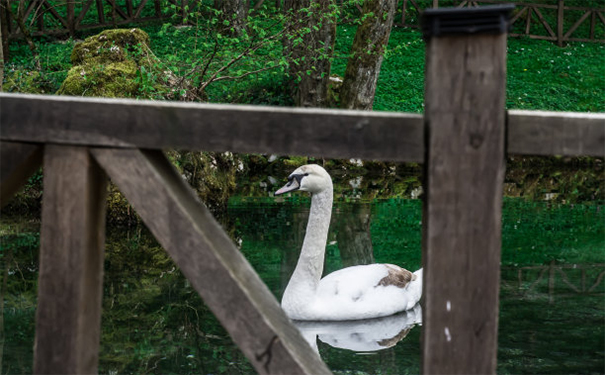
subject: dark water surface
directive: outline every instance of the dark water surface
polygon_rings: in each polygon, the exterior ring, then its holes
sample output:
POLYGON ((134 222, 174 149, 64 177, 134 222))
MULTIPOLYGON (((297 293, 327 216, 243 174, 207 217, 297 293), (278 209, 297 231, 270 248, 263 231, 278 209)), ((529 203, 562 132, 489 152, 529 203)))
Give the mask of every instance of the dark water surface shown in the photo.
MULTIPOLYGON (((503 213, 503 242, 498 363, 498 374, 571 374, 602 374, 605 368, 605 217, 603 207, 593 204, 566 205, 506 198, 503 213)), ((186 280, 143 226, 137 225, 129 228, 108 228, 106 253, 100 372, 108 374, 245 374, 255 372, 186 280)), ((421 204, 419 200, 391 199, 361 203, 354 201, 336 203, 327 250, 325 273, 358 263, 390 262, 415 271, 421 264, 421 204)), ((332 370, 339 374, 414 374, 420 371, 421 310, 415 311, 386 320, 361 324, 305 325, 300 327, 332 370)), ((295 264, 304 234, 309 202, 308 198, 297 196, 290 198, 232 199, 223 225, 274 294, 279 300, 295 264)), ((32 373, 39 223, 3 219, 1 228, 4 309, 2 331, 1 374, 32 373)))

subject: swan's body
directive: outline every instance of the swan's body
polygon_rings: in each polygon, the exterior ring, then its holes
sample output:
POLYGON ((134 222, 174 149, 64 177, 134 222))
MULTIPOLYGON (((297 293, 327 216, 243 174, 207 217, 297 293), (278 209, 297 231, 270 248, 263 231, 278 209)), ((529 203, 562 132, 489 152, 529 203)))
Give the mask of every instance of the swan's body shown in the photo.
POLYGON ((319 165, 305 165, 294 171, 289 177, 289 182, 274 194, 298 190, 312 192, 310 216, 299 260, 283 295, 282 306, 288 316, 296 320, 347 320, 366 319, 387 316, 412 308, 419 302, 422 292, 422 269, 413 273, 395 265, 387 264, 374 264, 350 267, 336 271, 321 279, 323 269, 325 252, 332 207, 333 195, 332 181, 328 173, 319 165))

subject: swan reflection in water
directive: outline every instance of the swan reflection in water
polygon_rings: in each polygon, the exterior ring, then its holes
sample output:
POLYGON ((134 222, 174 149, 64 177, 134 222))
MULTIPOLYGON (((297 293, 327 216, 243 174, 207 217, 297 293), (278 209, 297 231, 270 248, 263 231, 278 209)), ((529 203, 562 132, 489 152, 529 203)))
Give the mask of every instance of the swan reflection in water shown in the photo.
POLYGON ((293 322, 313 349, 318 352, 317 339, 335 348, 346 349, 358 352, 366 352, 383 350, 394 346, 406 336, 413 327, 422 323, 422 310, 419 303, 413 308, 392 316, 371 319, 347 321, 297 321, 293 322))

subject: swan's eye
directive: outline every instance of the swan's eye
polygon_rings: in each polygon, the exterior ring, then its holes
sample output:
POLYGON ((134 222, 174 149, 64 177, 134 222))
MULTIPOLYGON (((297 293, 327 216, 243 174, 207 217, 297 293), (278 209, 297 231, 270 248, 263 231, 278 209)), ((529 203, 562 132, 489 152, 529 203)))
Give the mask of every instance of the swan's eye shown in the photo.
POLYGON ((289 175, 288 181, 291 182, 294 180, 299 184, 297 185, 301 185, 303 177, 308 176, 308 173, 303 173, 305 174, 294 174, 290 176, 289 175))

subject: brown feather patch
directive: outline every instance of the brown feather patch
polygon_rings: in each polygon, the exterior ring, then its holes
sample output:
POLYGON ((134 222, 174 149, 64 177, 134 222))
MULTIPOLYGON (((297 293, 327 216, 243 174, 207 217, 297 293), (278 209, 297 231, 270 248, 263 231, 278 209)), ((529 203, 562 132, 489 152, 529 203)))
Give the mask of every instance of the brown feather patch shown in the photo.
POLYGON ((397 266, 389 264, 385 264, 388 271, 388 275, 381 279, 377 286, 386 286, 393 285, 400 288, 405 288, 408 283, 416 279, 417 276, 411 272, 407 270, 397 266))

